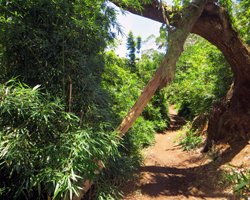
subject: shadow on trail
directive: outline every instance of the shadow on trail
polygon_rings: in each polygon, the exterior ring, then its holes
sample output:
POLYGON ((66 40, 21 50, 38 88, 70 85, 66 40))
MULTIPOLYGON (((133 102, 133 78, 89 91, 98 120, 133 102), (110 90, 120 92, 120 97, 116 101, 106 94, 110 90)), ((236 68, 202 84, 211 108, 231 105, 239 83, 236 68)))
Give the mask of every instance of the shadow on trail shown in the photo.
POLYGON ((222 183, 219 187, 218 183, 221 178, 222 172, 219 168, 220 166, 229 162, 249 143, 245 142, 239 142, 226 150, 220 157, 220 158, 207 164, 196 167, 188 168, 181 168, 162 166, 147 166, 141 167, 141 172, 147 172, 151 174, 152 180, 150 183, 146 183, 138 187, 142 193, 152 197, 156 197, 160 195, 168 196, 183 195, 187 197, 192 196, 192 197, 209 198, 216 198, 236 199, 232 194, 224 193, 218 189, 222 189, 222 183))
POLYGON ((167 128, 166 131, 175 131, 179 130, 187 123, 184 118, 174 114, 170 114, 170 119, 171 119, 170 123, 170 127, 167 128))
MULTIPOLYGON (((153 199, 159 196, 164 197, 164 199, 172 198, 174 196, 184 196, 187 198, 191 197, 191 199, 196 197, 200 199, 215 198, 213 199, 220 198, 231 200, 236 200, 235 196, 229 193, 223 192, 226 186, 226 185, 221 182, 223 172, 219 167, 230 162, 248 143, 248 141, 244 141, 232 143, 230 147, 223 152, 216 160, 196 167, 192 167, 186 168, 182 166, 182 167, 154 166, 142 166, 140 169, 140 173, 143 177, 145 173, 150 177, 150 181, 143 181, 139 185, 134 182, 129 185, 129 190, 127 194, 139 190, 142 195, 146 195, 153 199)), ((168 132, 175 131, 180 129, 187 123, 183 118, 179 116, 174 113, 171 113, 170 116, 171 121, 170 126, 163 134, 168 134, 168 132)), ((183 162, 192 164, 199 162, 202 157, 190 157, 183 162)), ((177 145, 166 150, 166 154, 170 154, 180 148, 177 145)))

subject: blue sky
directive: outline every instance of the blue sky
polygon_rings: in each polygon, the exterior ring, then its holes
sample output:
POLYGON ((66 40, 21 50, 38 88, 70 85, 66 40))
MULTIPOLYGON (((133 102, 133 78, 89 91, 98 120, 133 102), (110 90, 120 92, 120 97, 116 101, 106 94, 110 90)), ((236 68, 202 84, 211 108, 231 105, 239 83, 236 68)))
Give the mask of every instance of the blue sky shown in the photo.
MULTIPOLYGON (((120 41, 120 45, 117 47, 116 52, 119 56, 125 57, 126 55, 126 38, 128 34, 129 30, 133 32, 134 36, 141 36, 143 41, 153 34, 153 35, 158 36, 159 34, 159 29, 161 25, 161 23, 142 17, 132 14, 128 12, 125 12, 125 15, 120 12, 119 13, 118 17, 117 15, 118 22, 122 27, 123 32, 124 36, 119 35, 117 39, 121 40, 120 41)), ((145 44, 142 44, 142 51, 146 49, 155 48, 157 48, 154 43, 153 41, 152 41, 145 44)), ((171 2, 168 4, 171 5, 172 0, 167 0, 167 2, 171 2)), ((119 10, 119 8, 116 9, 119 10)))
MULTIPOLYGON (((118 39, 122 41, 116 50, 117 54, 124 57, 126 56, 126 38, 128 34, 129 30, 133 32, 134 36, 141 36, 142 40, 143 41, 151 35, 153 34, 156 36, 160 35, 159 34, 159 29, 161 25, 161 23, 156 22, 130 13, 126 13, 126 15, 124 15, 120 13, 118 16, 118 21, 121 26, 122 26, 122 30, 124 34, 124 36, 119 35, 118 39)), ((142 49, 156 48, 153 42, 145 44, 142 44, 142 49)))

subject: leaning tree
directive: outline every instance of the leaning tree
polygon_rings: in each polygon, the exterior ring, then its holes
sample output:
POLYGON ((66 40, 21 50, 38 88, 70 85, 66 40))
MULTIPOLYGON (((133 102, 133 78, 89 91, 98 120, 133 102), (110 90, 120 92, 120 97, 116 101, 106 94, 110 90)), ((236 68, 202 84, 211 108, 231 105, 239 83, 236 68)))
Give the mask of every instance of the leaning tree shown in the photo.
MULTIPOLYGON (((240 138, 246 139, 250 134, 250 52, 248 47, 243 43, 238 34, 233 27, 227 10, 213 0, 194 0, 186 5, 183 9, 173 9, 165 5, 162 1, 154 0, 131 1, 127 0, 112 0, 112 2, 119 7, 132 13, 166 24, 168 37, 168 44, 166 54, 155 74, 145 87, 137 101, 123 120, 118 128, 118 131, 122 137, 133 124, 136 119, 140 115, 147 104, 156 91, 164 87, 173 80, 175 73, 176 63, 182 52, 184 44, 189 34, 193 33, 201 36, 217 47, 223 54, 230 65, 234 75, 234 80, 230 89, 222 101, 214 106, 211 112, 209 121, 207 147, 209 147, 212 140, 217 141, 224 139, 231 140, 229 139, 240 138), (135 6, 140 6, 139 9, 135 6)), ((83 185, 83 190, 78 198, 75 195, 75 199, 80 199, 83 195, 90 187, 92 181, 85 181, 83 185)), ((102 166, 100 163, 100 171, 102 166)))
MULTIPOLYGON (((221 51, 230 65, 234 74, 234 81, 230 90, 222 102, 214 106, 210 117, 208 131, 208 139, 207 146, 208 148, 212 140, 218 141, 219 139, 248 138, 250 131, 250 53, 248 48, 241 40, 238 34, 233 27, 227 10, 222 7, 213 0, 194 0, 186 5, 183 9, 174 9, 167 6, 161 1, 157 0, 138 0, 134 1, 124 0, 111 0, 114 4, 123 9, 135 14, 166 24, 168 37, 168 43, 166 55, 150 81, 145 87, 137 101, 123 120, 118 128, 118 131, 122 137, 133 124, 136 119, 142 112, 144 108, 156 91, 164 87, 173 80, 176 67, 176 63, 183 50, 183 46, 189 34, 193 33, 197 34, 206 39, 221 51)), ((92 183, 89 181, 85 181, 82 192, 79 197, 74 198, 79 200, 89 188, 92 183)), ((103 167, 100 164, 100 169, 103 167)))
POLYGON ((224 140, 228 141, 232 139, 239 138, 247 139, 250 134, 250 54, 249 47, 243 43, 233 26, 227 10, 214 1, 192 1, 185 9, 179 10, 166 6, 161 1, 155 0, 143 2, 141 10, 120 1, 113 1, 114 4, 130 12, 162 23, 166 23, 168 28, 168 49, 165 57, 155 75, 146 87, 136 103, 124 119, 119 128, 122 135, 128 130, 156 90, 165 86, 173 79, 175 71, 175 65, 178 58, 183 50, 183 45, 189 32, 199 35, 207 40, 214 45, 220 50, 231 67, 234 75, 234 80, 230 89, 227 94, 221 102, 214 105, 210 115, 208 130, 208 147, 213 139, 215 141, 224 140), (198 9, 197 3, 203 3, 205 6, 200 8, 200 13, 198 17, 194 17, 195 13, 188 9, 198 9))

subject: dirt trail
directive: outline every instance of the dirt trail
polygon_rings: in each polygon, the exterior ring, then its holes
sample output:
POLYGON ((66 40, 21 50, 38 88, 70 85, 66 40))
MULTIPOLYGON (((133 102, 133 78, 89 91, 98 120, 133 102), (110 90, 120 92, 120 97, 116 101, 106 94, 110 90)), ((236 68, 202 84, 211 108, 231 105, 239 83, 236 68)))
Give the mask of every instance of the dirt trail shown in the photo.
POLYGON ((205 156, 200 154, 200 150, 188 152, 182 150, 180 146, 175 142, 178 134, 178 129, 183 123, 183 119, 177 116, 175 111, 172 107, 170 110, 171 118, 171 128, 162 134, 156 134, 156 141, 155 145, 145 150, 145 165, 140 170, 140 179, 135 183, 129 183, 126 188, 124 200, 182 200, 191 199, 195 200, 206 199, 235 199, 233 195, 223 189, 223 184, 218 184, 221 173, 220 165, 226 163, 231 160, 235 154, 240 151, 241 148, 235 152, 225 152, 225 159, 218 159, 218 161, 212 161, 205 156))

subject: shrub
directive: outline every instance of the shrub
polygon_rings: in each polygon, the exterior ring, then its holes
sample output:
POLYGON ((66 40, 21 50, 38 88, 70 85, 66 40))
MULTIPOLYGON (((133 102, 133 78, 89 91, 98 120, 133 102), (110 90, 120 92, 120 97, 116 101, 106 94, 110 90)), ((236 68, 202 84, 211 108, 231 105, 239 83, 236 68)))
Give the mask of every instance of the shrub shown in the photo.
POLYGON ((185 138, 181 140, 180 144, 183 148, 185 150, 190 150, 196 148, 202 141, 202 137, 200 136, 194 135, 196 134, 191 131, 188 131, 185 138))
POLYGON ((158 132, 163 132, 168 126, 170 122, 170 120, 168 110, 168 104, 165 90, 160 90, 162 91, 157 91, 153 97, 152 97, 151 101, 144 110, 142 114, 142 115, 146 120, 151 121, 155 131, 158 132))
POLYGON ((230 170, 224 173, 224 177, 225 179, 228 183, 233 185, 233 192, 239 197, 246 199, 246 200, 249 199, 250 191, 250 169, 246 170, 238 170, 234 168, 230 168, 230 170))
POLYGON ((197 148, 202 142, 202 136, 199 135, 190 128, 190 124, 188 124, 182 129, 181 134, 185 133, 184 134, 186 135, 180 137, 179 145, 181 145, 183 149, 184 150, 188 151, 189 150, 197 148))
POLYGON ((99 158, 105 163, 111 155, 117 154, 117 137, 115 133, 109 132, 109 135, 103 131, 94 131, 90 128, 85 126, 79 127, 79 118, 70 113, 64 112, 64 107, 58 99, 54 99, 47 94, 43 94, 39 92, 38 87, 30 88, 26 85, 12 81, 0 85, 0 175, 1 181, 0 185, 1 191, 0 195, 1 199, 44 199, 50 196, 54 199, 68 198, 72 197, 73 193, 77 193, 79 189, 78 187, 82 179, 89 178, 93 180, 98 164, 93 161, 99 158))
POLYGON ((105 92, 101 90, 100 85, 101 80, 100 78, 104 68, 104 52, 108 43, 112 42, 115 36, 114 29, 119 29, 116 23, 115 10, 103 0, 96 0, 94 3, 89 0, 70 1, 52 0, 32 0, 26 1, 14 0, 10 1, 2 0, 0 4, 0 83, 4 83, 12 77, 18 77, 18 79, 33 87, 39 83, 43 86, 42 90, 47 91, 52 95, 60 98, 69 111, 73 112, 79 116, 82 114, 84 119, 95 117, 99 120, 103 120, 106 116, 100 116, 96 110, 105 108, 105 92))

